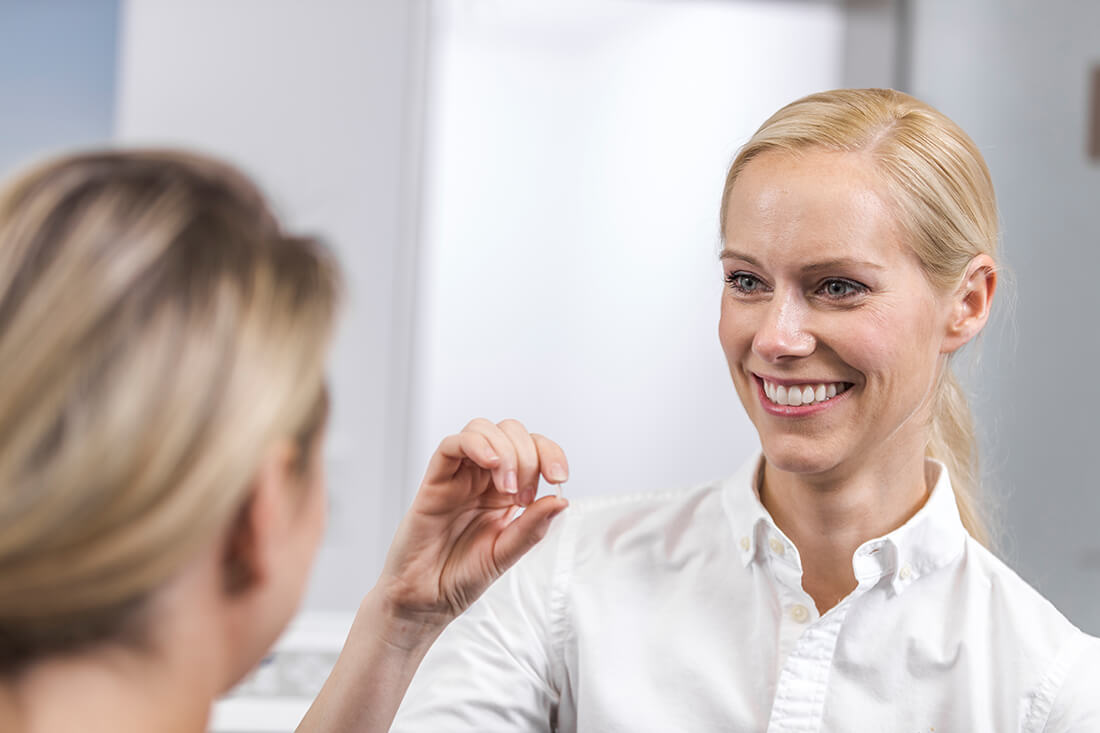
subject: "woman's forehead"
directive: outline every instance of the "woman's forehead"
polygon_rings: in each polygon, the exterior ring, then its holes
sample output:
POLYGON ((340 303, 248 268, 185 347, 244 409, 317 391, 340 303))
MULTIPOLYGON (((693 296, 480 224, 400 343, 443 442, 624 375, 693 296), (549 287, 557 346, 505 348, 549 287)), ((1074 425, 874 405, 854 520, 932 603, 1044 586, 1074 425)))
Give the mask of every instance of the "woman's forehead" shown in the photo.
POLYGON ((875 171, 868 155, 827 151, 810 151, 802 154, 765 153, 746 165, 731 190, 727 204, 723 256, 742 255, 742 259, 753 260, 795 257, 824 262, 841 259, 888 263, 904 253, 902 231, 881 179, 875 171))

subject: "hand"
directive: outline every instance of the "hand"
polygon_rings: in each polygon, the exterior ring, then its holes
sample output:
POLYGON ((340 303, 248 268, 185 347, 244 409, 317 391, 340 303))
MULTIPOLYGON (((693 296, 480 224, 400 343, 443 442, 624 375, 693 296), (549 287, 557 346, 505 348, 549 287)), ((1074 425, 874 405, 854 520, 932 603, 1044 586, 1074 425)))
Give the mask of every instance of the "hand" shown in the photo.
POLYGON ((568 466, 561 448, 543 436, 531 434, 517 421, 507 420, 497 424, 481 419, 471 422, 461 433, 445 438, 432 457, 420 489, 397 530, 378 584, 365 596, 346 643, 328 680, 297 730, 302 731, 388 731, 399 704, 425 652, 444 627, 471 604, 496 579, 544 536, 553 517, 569 504, 554 495, 535 501, 540 474, 555 484, 568 479, 568 466), (521 517, 513 518, 519 506, 527 507, 521 517))
POLYGON ((544 536, 553 517, 566 508, 568 501, 551 495, 535 501, 540 475, 556 484, 568 479, 568 465, 561 447, 543 436, 529 433, 520 422, 508 419, 498 424, 478 418, 467 425, 461 433, 444 438, 431 459, 417 496, 397 529, 378 586, 398 627, 440 629, 470 606, 496 579, 544 536), (527 507, 521 516, 512 519, 520 506, 527 507))

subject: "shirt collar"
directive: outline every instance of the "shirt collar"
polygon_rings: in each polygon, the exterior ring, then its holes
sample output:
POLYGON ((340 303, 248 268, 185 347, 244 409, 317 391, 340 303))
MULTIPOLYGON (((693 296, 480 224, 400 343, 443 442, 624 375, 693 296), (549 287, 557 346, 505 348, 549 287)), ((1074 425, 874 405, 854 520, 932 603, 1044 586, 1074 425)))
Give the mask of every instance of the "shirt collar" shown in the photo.
MULTIPOLYGON (((948 564, 961 554, 967 533, 962 524, 946 467, 938 461, 928 458, 938 476, 927 501, 905 524, 885 535, 863 543, 853 555, 853 569, 859 583, 877 582, 887 576, 895 592, 900 593, 920 577, 948 564)), ((775 524, 759 499, 757 478, 764 458, 758 454, 746 461, 736 473, 724 482, 722 502, 732 529, 742 565, 746 566, 768 551, 790 563, 799 564, 796 548, 775 524)))
POLYGON ((724 483, 722 501, 733 530, 741 562, 745 567, 756 557, 758 547, 772 539, 782 538, 782 534, 761 502, 757 489, 759 472, 763 464, 763 454, 757 454, 748 460, 724 483))

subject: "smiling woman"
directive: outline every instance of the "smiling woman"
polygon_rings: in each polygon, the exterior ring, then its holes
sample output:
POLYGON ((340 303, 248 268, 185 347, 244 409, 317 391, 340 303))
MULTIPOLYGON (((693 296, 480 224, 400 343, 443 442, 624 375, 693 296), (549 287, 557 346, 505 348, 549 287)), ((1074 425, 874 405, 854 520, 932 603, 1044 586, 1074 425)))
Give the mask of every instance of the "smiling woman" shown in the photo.
POLYGON ((740 151, 729 169, 721 207, 723 284, 719 336, 735 388, 763 448, 727 481, 690 489, 580 503, 543 544, 444 635, 415 681, 394 730, 588 730, 887 731, 917 729, 1048 732, 1100 730, 1100 641, 1081 633, 986 548, 967 403, 950 370, 951 357, 979 333, 989 317, 997 281, 997 216, 990 176, 974 143, 951 121, 924 103, 890 89, 828 91, 798 100, 772 115, 740 151))
MULTIPOLYGON (((740 172, 728 198, 725 262, 729 292, 723 300, 720 334, 736 389, 760 436, 768 461, 764 472, 812 474, 817 482, 832 482, 865 466, 877 473, 874 483, 906 491, 910 498, 902 503, 876 492, 888 504, 876 512, 885 525, 898 525, 907 516, 891 516, 890 505, 910 511, 922 504, 926 491, 923 462, 939 386, 946 378, 946 358, 979 331, 987 318, 995 281, 995 265, 989 254, 977 253, 956 288, 938 293, 900 230, 875 176, 873 157, 863 153, 809 151, 797 156, 773 152, 760 155, 740 172), (897 476, 910 476, 910 486, 897 487, 897 476)), ((984 528, 972 518, 970 533, 985 540, 984 528)), ((766 482, 773 493, 786 482, 777 475, 766 482)), ((963 446, 958 463, 970 460, 969 446, 963 446)))
MULTIPOLYGON (((998 232, 996 202, 991 178, 979 151, 963 130, 932 108, 895 93, 894 102, 907 105, 902 116, 882 98, 850 91, 806 98, 775 113, 739 153, 730 168, 723 193, 720 226, 728 254, 733 229, 748 231, 756 219, 734 215, 734 187, 751 161, 767 152, 769 162, 785 151, 788 165, 806 175, 829 175, 837 165, 849 175, 818 181, 816 186, 803 179, 803 192, 818 198, 814 226, 828 227, 803 242, 822 244, 805 269, 809 272, 843 272, 827 253, 846 242, 860 257, 889 241, 896 256, 918 266, 924 277, 915 291, 927 297, 948 291, 964 281, 976 286, 975 276, 987 276, 988 293, 976 320, 967 324, 980 330, 986 319, 995 284, 998 232), (847 238, 863 236, 864 251, 847 238), (804 167, 793 162, 810 155, 804 167)), ((931 396, 928 454, 948 465, 962 519, 971 535, 988 545, 989 534, 977 494, 978 479, 972 422, 964 393, 946 363, 939 366, 931 396)), ((873 338, 881 340, 887 327, 897 330, 906 324, 884 321, 873 338)), ((855 272, 882 271, 882 265, 865 261, 855 272)), ((977 332, 973 331, 942 353, 949 356, 977 332)), ((856 278, 846 282, 865 295, 869 289, 856 278)), ((773 196, 760 204, 779 207, 783 201, 773 196)), ((961 304, 975 306, 972 297, 961 304)))

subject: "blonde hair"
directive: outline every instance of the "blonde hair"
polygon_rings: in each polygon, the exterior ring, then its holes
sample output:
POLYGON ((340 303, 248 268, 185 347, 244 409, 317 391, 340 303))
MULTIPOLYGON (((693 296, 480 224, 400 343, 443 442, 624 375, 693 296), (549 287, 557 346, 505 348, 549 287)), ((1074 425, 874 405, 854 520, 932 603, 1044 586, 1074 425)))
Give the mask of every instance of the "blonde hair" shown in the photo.
MULTIPOLYGON (((897 208, 900 221, 931 285, 943 292, 958 287, 972 258, 981 253, 995 258, 998 240, 998 220, 992 180, 978 148, 962 129, 936 109, 908 95, 889 89, 841 89, 809 95, 785 106, 768 119, 738 152, 728 171, 720 210, 720 226, 723 240, 729 197, 739 174, 752 159, 768 150, 792 153, 812 148, 865 153, 872 159, 897 208)), ((981 507, 973 421, 965 395, 948 362, 941 374, 933 399, 933 417, 926 454, 945 463, 951 478, 963 523, 972 536, 988 545, 989 532, 981 507)))
POLYGON ((315 240, 285 234, 254 185, 232 167, 204 157, 167 150, 79 154, 49 162, 17 178, 0 196, 0 671, 10 671, 36 658, 101 641, 140 636, 141 608, 201 546, 231 523, 246 501, 249 483, 267 447, 280 437, 301 438, 316 431, 324 389, 324 364, 338 301, 339 275, 335 262, 315 240))

